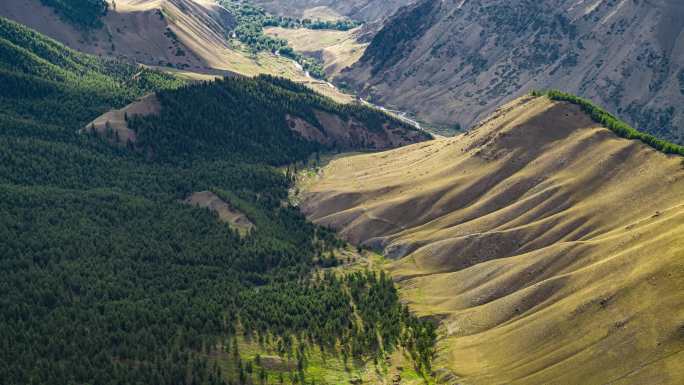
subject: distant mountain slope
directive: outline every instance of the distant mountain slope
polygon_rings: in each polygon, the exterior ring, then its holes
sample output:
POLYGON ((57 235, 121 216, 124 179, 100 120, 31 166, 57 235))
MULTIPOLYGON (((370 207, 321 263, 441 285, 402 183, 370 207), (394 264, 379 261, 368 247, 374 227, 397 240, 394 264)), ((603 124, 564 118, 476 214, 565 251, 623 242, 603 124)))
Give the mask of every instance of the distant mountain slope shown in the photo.
POLYGON ((106 0, 84 0, 80 1, 60 0, 39 0, 44 4, 51 7, 63 18, 67 21, 78 27, 86 29, 94 28, 102 26, 100 18, 107 13, 109 5, 106 0))
POLYGON ((226 69, 231 56, 227 37, 235 22, 231 14, 211 0, 119 0, 111 2, 107 14, 100 19, 102 27, 86 31, 66 21, 57 13, 42 4, 40 0, 14 0, 0 3, 0 16, 4 16, 35 29, 79 51, 101 55, 127 58, 144 64, 165 66, 169 64, 179 68, 189 68, 197 70, 206 70, 210 68, 226 69))
MULTIPOLYGON (((194 80, 206 80, 214 77, 237 73, 248 76, 263 74, 285 77, 308 85, 312 88, 339 101, 350 102, 353 98, 332 87, 327 83, 310 77, 303 67, 289 58, 266 50, 254 54, 248 47, 231 34, 237 23, 233 14, 213 0, 125 0, 109 1, 109 11, 101 19, 102 27, 85 28, 72 24, 39 0, 15 0, 0 2, 0 15, 34 29, 74 49, 104 57, 114 57, 163 69, 194 80)), ((59 4, 71 4, 58 0, 59 4)))
POLYGON ((389 267, 413 309, 441 320, 446 332, 436 365, 450 369, 451 383, 485 384, 682 384, 684 374, 684 157, 660 153, 638 141, 623 139, 592 121, 577 106, 540 97, 523 97, 503 107, 469 133, 380 153, 347 157, 331 162, 305 194, 302 209, 317 223, 335 228, 350 241, 383 249, 393 261, 389 267))
POLYGON ((411 3, 414 0, 347 0, 343 1, 335 0, 254 0, 253 2, 263 7, 273 14, 294 17, 317 19, 337 19, 347 17, 355 20, 366 21, 374 21, 388 17, 401 7, 411 3))
POLYGON ((534 89, 556 88, 596 100, 634 125, 656 135, 684 143, 684 12, 684 3, 677 0, 640 1, 572 0, 531 1, 527 0, 423 0, 394 16, 376 36, 359 62, 344 77, 344 81, 383 103, 415 112, 421 120, 444 126, 468 128, 505 102, 534 89))
POLYGON ((306 55, 314 57, 320 60, 326 75, 327 79, 334 79, 342 69, 346 68, 355 63, 362 55, 367 45, 359 41, 364 34, 364 26, 347 31, 317 30, 310 30, 302 28, 292 29, 277 27, 265 28, 264 32, 268 35, 286 39, 291 47, 296 51, 306 55))

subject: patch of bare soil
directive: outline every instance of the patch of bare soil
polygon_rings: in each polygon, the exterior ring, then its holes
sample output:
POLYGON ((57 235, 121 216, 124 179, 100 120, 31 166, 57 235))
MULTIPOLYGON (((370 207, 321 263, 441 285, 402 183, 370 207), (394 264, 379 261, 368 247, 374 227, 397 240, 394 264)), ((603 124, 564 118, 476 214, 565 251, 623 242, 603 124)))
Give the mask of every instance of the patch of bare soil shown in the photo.
POLYGON ((194 192, 187 198, 183 202, 187 204, 203 208, 206 208, 217 214, 220 221, 227 223, 241 234, 244 235, 253 229, 255 229, 255 225, 249 220, 245 214, 232 207, 229 203, 224 201, 214 193, 209 191, 194 192))
POLYGON ((138 117, 160 114, 161 106, 155 94, 150 94, 136 101, 121 109, 109 111, 94 120, 81 129, 80 133, 95 133, 106 138, 111 144, 122 146, 131 146, 135 144, 137 138, 135 132, 128 125, 129 118, 138 117))

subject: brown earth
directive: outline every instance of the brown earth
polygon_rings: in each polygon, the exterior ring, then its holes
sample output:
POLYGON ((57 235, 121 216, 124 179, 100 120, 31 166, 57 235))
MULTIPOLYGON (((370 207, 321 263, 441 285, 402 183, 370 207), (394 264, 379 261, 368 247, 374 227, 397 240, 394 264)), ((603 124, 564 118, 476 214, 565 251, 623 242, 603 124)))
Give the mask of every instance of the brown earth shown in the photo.
POLYGON ((418 130, 408 130, 404 128, 394 126, 389 123, 383 124, 381 131, 372 130, 362 123, 352 118, 345 120, 341 116, 318 110, 314 110, 315 116, 320 124, 320 128, 313 125, 302 118, 290 115, 286 116, 289 127, 306 139, 341 149, 370 149, 381 150, 399 147, 426 140, 428 136, 425 132, 418 130))
POLYGON ((414 0, 385 0, 381 1, 367 0, 348 0, 344 1, 334 0, 254 0, 254 3, 263 7, 269 12, 273 14, 291 17, 327 20, 337 20, 345 18, 349 18, 362 21, 372 21, 386 18, 391 15, 399 8, 412 2, 414 0))
POLYGON ((237 230, 240 234, 245 235, 251 230, 255 228, 255 225, 242 213, 223 200, 213 192, 207 191, 193 193, 182 202, 187 204, 203 208, 206 208, 218 215, 219 220, 229 224, 231 228, 237 230))
POLYGON ((236 55, 231 52, 227 37, 229 31, 235 23, 230 13, 209 0, 116 0, 116 8, 110 6, 110 11, 102 20, 104 24, 103 28, 88 32, 82 31, 61 20, 51 8, 43 6, 38 0, 15 0, 0 3, 0 14, 28 26, 77 50, 98 55, 122 57, 144 64, 165 66, 169 65, 179 68, 205 70, 210 68, 230 70, 230 59, 236 55))
POLYGON ((317 91, 344 103, 352 101, 352 97, 330 87, 328 83, 312 79, 297 65, 288 59, 265 51, 254 55, 229 34, 236 23, 228 12, 211 0, 118 0, 103 19, 104 28, 86 32, 78 29, 60 19, 52 9, 41 4, 40 0, 0 1, 0 15, 21 23, 77 50, 105 57, 115 57, 139 63, 191 79, 209 80, 215 77, 236 74, 250 76, 268 74, 285 77, 304 84, 317 91))
POLYGON ((358 36, 361 32, 361 27, 346 31, 324 30, 314 30, 303 28, 291 29, 293 28, 269 27, 264 30, 265 34, 285 39, 294 50, 308 56, 314 57, 320 60, 322 63, 328 79, 334 79, 343 69, 348 67, 355 63, 362 56, 367 44, 358 42, 358 36))
POLYGON ((316 223, 335 227, 347 240, 380 248, 394 261, 388 267, 400 285, 405 299, 416 313, 441 319, 445 336, 439 341, 437 365, 449 371, 444 377, 460 384, 680 384, 684 382, 684 169, 682 157, 665 155, 637 141, 623 139, 589 119, 576 105, 525 96, 507 105, 468 134, 416 144, 391 151, 340 158, 331 162, 303 194, 302 210, 316 223))
POLYGON ((108 139, 111 143, 123 146, 136 143, 136 133, 128 127, 128 119, 135 117, 141 117, 160 114, 161 106, 155 94, 150 94, 132 103, 121 109, 110 111, 100 116, 80 130, 81 133, 95 133, 108 139))

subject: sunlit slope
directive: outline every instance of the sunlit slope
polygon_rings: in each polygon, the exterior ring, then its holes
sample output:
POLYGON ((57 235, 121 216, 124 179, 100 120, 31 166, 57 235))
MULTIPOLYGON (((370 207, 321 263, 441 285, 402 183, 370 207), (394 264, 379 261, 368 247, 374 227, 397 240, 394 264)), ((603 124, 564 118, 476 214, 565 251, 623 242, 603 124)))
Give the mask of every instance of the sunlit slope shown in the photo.
POLYGON ((327 76, 334 79, 341 71, 355 63, 362 56, 367 44, 359 42, 357 38, 362 29, 360 27, 349 31, 325 30, 318 30, 302 28, 293 29, 278 27, 270 27, 265 29, 265 34, 282 38, 288 41, 295 51, 301 52, 306 55, 319 58, 322 62, 327 76))
POLYGON ((235 22, 229 12, 208 0, 119 0, 114 3, 110 2, 110 10, 106 16, 102 18, 103 27, 92 31, 84 32, 65 22, 56 15, 51 8, 45 7, 39 0, 18 0, 0 4, 0 14, 30 27, 61 42, 70 47, 84 52, 108 56, 123 57, 145 64, 204 70, 209 68, 230 69, 230 58, 237 60, 237 54, 231 51, 226 38, 235 22))
POLYGON ((205 80, 232 73, 250 76, 266 74, 286 77, 293 80, 306 83, 315 89, 340 101, 350 101, 350 97, 331 88, 325 83, 310 79, 292 60, 264 52, 253 55, 229 36, 235 25, 234 17, 225 9, 212 0, 125 0, 109 1, 110 9, 107 15, 102 18, 103 27, 89 31, 83 31, 60 19, 51 8, 45 6, 38 0, 0 1, 0 15, 30 27, 76 50, 105 57, 117 57, 176 73, 185 74, 187 78, 205 80))
POLYGON ((622 139, 591 121, 577 106, 527 96, 504 107, 469 134, 418 144, 388 152, 355 156, 334 160, 306 193, 302 208, 318 223, 334 226, 351 241, 384 248, 387 254, 397 260, 390 266, 413 310, 442 319, 447 335, 442 341, 439 362, 468 384, 677 384, 684 382, 684 167, 681 157, 664 155, 639 142, 622 139))

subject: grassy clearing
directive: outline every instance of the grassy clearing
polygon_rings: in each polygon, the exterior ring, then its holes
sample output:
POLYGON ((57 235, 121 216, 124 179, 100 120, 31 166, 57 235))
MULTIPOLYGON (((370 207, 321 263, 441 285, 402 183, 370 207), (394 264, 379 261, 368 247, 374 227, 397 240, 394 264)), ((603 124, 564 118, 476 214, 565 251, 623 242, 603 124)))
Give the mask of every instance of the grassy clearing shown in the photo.
POLYGON ((360 59, 367 45, 356 40, 357 29, 345 31, 329 30, 313 30, 301 28, 297 29, 291 29, 279 27, 270 27, 263 30, 266 35, 284 39, 289 42, 293 49, 297 52, 317 58, 321 60, 326 74, 330 79, 334 79, 343 69, 352 65, 360 59))
POLYGON ((205 354, 209 361, 210 366, 218 365, 227 383, 264 384, 291 384, 295 383, 308 384, 333 385, 357 383, 376 384, 387 384, 398 383, 410 385, 435 385, 434 379, 425 379, 413 369, 410 358, 403 349, 399 349, 385 359, 376 363, 356 359, 350 360, 346 363, 341 359, 339 354, 335 355, 315 349, 306 349, 306 367, 303 372, 303 379, 298 369, 295 354, 280 355, 275 345, 261 342, 241 336, 236 338, 240 360, 236 360, 232 341, 213 352, 205 354), (243 378, 239 377, 242 365, 243 378))

